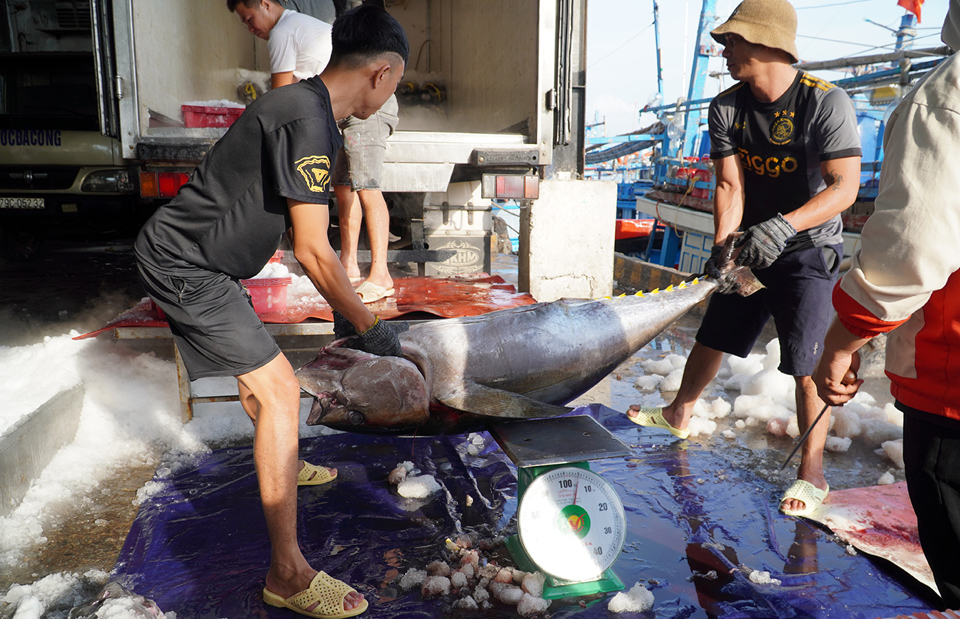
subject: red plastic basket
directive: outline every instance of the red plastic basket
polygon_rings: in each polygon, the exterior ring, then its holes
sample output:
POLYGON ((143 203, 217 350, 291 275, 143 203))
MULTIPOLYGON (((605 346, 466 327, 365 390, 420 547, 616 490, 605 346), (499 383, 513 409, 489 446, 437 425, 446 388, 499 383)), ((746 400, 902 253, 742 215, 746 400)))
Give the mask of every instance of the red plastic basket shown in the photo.
POLYGON ((245 108, 201 106, 183 105, 181 107, 184 118, 184 123, 187 128, 223 127, 229 127, 243 112, 245 108))
POLYGON ((251 297, 254 309, 258 314, 279 313, 284 313, 286 309, 288 287, 292 282, 292 277, 266 278, 241 280, 242 284, 246 287, 251 297))

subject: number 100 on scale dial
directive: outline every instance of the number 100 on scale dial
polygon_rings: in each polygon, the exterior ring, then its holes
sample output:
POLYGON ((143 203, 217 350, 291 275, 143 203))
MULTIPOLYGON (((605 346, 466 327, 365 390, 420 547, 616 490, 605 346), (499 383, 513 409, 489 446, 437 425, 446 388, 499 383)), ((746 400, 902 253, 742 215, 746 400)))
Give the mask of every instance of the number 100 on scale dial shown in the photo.
POLYGON ((563 467, 551 470, 535 478, 525 490, 518 508, 518 535, 525 551, 537 566, 554 577, 573 582, 596 580, 615 562, 623 546, 625 534, 625 513, 621 502, 612 486, 595 473, 587 469, 576 467, 563 467))

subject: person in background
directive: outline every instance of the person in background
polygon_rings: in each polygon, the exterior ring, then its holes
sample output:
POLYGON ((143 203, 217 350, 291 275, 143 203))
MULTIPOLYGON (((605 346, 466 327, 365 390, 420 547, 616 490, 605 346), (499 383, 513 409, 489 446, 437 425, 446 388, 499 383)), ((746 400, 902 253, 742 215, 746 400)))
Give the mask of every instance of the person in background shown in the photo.
MULTIPOLYGON (((859 366, 859 349, 877 334, 889 333, 886 344, 886 371, 897 408, 903 412, 903 451, 907 489, 917 517, 920 541, 946 608, 960 608, 960 472, 960 251, 960 168, 946 163, 960 156, 960 61, 953 55, 924 77, 896 108, 885 127, 883 164, 875 210, 862 229, 861 247, 851 260, 851 267, 834 289, 833 302, 837 315, 827 332, 823 354, 813 376, 821 397, 830 404, 841 405, 853 398, 863 381, 848 385, 841 383, 846 370, 859 366)), ((951 0, 941 34, 942 40, 955 51, 960 49, 960 0, 951 0)))
MULTIPOLYGON (((730 74, 739 83, 714 98, 709 108, 709 130, 717 183, 714 205, 715 244, 705 267, 707 273, 721 280, 718 263, 723 244, 740 228, 738 264, 750 267, 766 288, 746 298, 735 294, 713 294, 686 365, 676 398, 665 408, 644 409, 633 405, 627 414, 638 425, 662 428, 683 439, 690 433, 687 428, 697 399, 719 370, 724 352, 746 358, 771 315, 775 322, 781 349, 780 371, 795 378, 798 421, 802 433, 814 422, 823 406, 810 376, 818 359, 830 314, 830 294, 843 255, 840 213, 855 201, 859 186, 861 147, 854 106, 843 90, 792 67, 799 60, 795 44, 797 19, 793 6, 785 0, 744 0, 711 35, 721 44, 730 74)), ((819 506, 829 489, 823 470, 823 451, 830 420, 827 412, 802 447, 798 478, 781 499, 780 510, 789 515, 806 516, 819 506)))
POLYGON ((348 118, 340 123, 344 142, 333 176, 333 184, 337 200, 341 247, 340 261, 352 282, 361 282, 356 289, 364 303, 371 303, 395 294, 394 282, 388 270, 387 254, 390 237, 389 226, 390 220, 389 209, 381 191, 386 142, 398 123, 398 103, 394 94, 377 113, 368 119, 348 118), (364 219, 371 255, 370 271, 365 281, 361 276, 358 259, 360 224, 364 219))
POLYGON ((334 310, 334 329, 340 337, 356 333, 361 347, 372 354, 397 356, 402 353, 396 328, 371 314, 354 291, 328 240, 330 170, 342 140, 335 121, 350 116, 367 119, 391 97, 402 75, 410 51, 404 30, 386 11, 373 7, 360 7, 341 16, 333 30, 331 59, 322 74, 259 96, 219 139, 175 198, 157 210, 142 228, 135 245, 139 277, 149 295, 165 314, 191 381, 211 376, 236 376, 242 406, 255 425, 254 460, 271 548, 271 561, 263 592, 264 603, 316 617, 358 615, 369 605, 351 586, 311 567, 297 542, 297 506, 298 462, 300 386, 292 367, 255 312, 240 280, 257 274, 275 252, 283 236, 291 229, 295 259, 334 310))
MULTIPOLYGON (((381 190, 386 141, 395 131, 398 121, 398 100, 394 96, 370 119, 347 118, 339 124, 345 140, 332 178, 337 201, 341 248, 340 260, 352 282, 360 284, 356 290, 365 303, 371 303, 395 294, 394 282, 388 270, 387 253, 390 240, 389 221, 389 209, 381 190), (358 259, 361 223, 365 221, 371 256, 370 270, 365 281, 361 276, 358 259)), ((384 6, 383 0, 339 0, 349 7, 362 5, 384 6)))
POLYGON ((329 62, 331 51, 331 25, 291 9, 286 9, 276 0, 227 0, 227 8, 236 14, 253 35, 268 41, 271 69, 271 88, 278 88, 319 74, 329 62))
POLYGON ((314 18, 332 25, 334 23, 336 16, 345 10, 345 0, 281 0, 285 8, 292 9, 302 14, 310 16, 314 18))

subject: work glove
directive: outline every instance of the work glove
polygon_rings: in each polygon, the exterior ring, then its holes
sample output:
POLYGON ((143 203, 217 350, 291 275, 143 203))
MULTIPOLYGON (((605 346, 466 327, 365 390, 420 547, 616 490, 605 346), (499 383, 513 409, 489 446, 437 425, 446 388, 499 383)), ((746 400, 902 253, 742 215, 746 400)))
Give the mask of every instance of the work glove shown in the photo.
POLYGON ((340 339, 354 335, 356 335, 355 327, 341 314, 335 310, 333 312, 333 322, 335 339, 340 339))
POLYGON ((729 279, 721 272, 719 268, 724 246, 720 245, 714 245, 711 250, 711 255, 704 264, 704 273, 717 281, 718 285, 717 292, 721 294, 729 294, 736 291, 740 286, 735 280, 729 279))
POLYGON ((719 263, 723 249, 723 245, 714 245, 711 250, 710 256, 704 264, 704 270, 705 274, 715 279, 719 282, 723 279, 723 277, 719 269, 719 263))
POLYGON ((761 269, 770 266, 781 254, 790 238, 794 236, 797 232, 789 222, 785 220, 780 213, 775 217, 750 227, 737 241, 737 245, 741 250, 736 260, 736 264, 756 269, 761 269))
POLYGON ((360 341, 360 349, 366 352, 380 356, 393 356, 398 357, 403 356, 398 334, 409 329, 408 322, 395 322, 387 323, 376 317, 373 325, 364 331, 358 334, 360 341))

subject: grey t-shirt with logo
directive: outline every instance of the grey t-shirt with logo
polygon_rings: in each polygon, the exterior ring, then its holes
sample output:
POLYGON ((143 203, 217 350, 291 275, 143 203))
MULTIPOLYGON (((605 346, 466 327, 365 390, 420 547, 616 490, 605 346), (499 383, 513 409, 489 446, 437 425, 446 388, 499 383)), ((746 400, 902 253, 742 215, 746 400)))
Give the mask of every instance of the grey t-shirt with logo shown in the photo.
MULTIPOLYGON (((842 89, 804 72, 798 72, 793 84, 780 98, 770 104, 757 100, 746 83, 740 83, 714 97, 709 109, 709 126, 712 160, 738 154, 744 173, 744 213, 741 225, 742 230, 780 214, 785 214, 797 209, 827 187, 820 170, 821 161, 862 155, 855 107, 842 89)), ((786 252, 813 246, 819 247, 842 243, 842 223, 839 215, 819 226, 799 233, 788 242, 786 252)))

